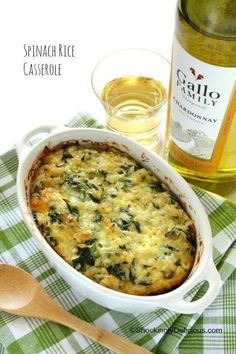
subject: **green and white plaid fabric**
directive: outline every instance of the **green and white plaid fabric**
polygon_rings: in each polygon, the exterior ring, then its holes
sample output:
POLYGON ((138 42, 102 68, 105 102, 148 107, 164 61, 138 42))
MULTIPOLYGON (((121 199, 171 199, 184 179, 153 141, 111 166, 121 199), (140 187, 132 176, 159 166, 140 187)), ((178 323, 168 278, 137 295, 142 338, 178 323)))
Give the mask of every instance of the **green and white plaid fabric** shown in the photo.
MULTIPOLYGON (((31 235, 23 222, 17 205, 16 190, 16 176, 18 161, 15 148, 0 157, 0 262, 8 263, 16 265, 31 273, 41 284, 52 297, 67 310, 86 321, 91 322, 130 340, 154 353, 184 353, 189 354, 236 353, 236 304, 235 300, 236 282, 236 206, 220 197, 195 189, 208 214, 214 236, 214 261, 225 283, 220 293, 212 305, 200 315, 182 315, 163 309, 148 314, 132 315, 109 310, 100 306, 81 296, 75 296, 69 285, 50 266, 47 260, 37 247, 31 235)), ((109 351, 80 334, 60 325, 31 318, 23 318, 0 312, 0 354, 33 354, 42 353, 55 354, 72 353, 101 354, 109 351)), ((85 114, 80 114, 67 125, 75 127, 92 127, 101 128, 94 119, 85 114)), ((191 293, 191 298, 199 298, 203 293, 206 287, 199 285, 191 293)))

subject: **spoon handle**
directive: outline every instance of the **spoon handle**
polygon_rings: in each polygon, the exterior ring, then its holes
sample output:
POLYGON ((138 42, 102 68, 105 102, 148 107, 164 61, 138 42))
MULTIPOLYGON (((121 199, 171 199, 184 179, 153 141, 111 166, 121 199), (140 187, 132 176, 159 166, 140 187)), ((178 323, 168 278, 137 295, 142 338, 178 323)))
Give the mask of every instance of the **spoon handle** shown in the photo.
POLYGON ((39 287, 36 292, 33 301, 24 307, 20 309, 14 311, 14 313, 19 315, 35 317, 55 322, 66 326, 77 331, 109 349, 118 354, 145 354, 150 353, 149 351, 131 342, 130 342, 115 334, 107 331, 104 329, 95 326, 71 314, 65 310, 60 306, 53 301, 47 294, 43 288, 39 287), (33 303, 38 305, 37 306, 32 306, 33 303))
POLYGON ((69 327, 79 332, 92 339, 96 342, 102 345, 116 353, 121 354, 146 354, 151 352, 135 344, 130 342, 115 334, 107 331, 101 328, 95 327, 95 326, 72 315, 66 312, 66 315, 57 320, 58 323, 60 319, 60 323, 69 327))

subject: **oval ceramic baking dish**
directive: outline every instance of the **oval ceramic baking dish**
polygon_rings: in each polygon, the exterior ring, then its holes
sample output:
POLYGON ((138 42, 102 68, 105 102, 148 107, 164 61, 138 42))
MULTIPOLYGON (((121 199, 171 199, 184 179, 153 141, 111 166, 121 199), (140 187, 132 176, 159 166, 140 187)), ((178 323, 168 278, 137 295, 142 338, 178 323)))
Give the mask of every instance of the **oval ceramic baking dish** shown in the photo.
POLYGON ((216 297, 222 284, 222 282, 213 262, 212 253, 212 236, 209 221, 204 209, 197 196, 183 178, 165 161, 154 153, 130 139, 106 130, 83 128, 61 128, 53 126, 43 126, 35 129, 25 135, 17 145, 17 151, 19 159, 19 166, 17 176, 17 192, 19 205, 24 221, 43 252, 51 264, 66 281, 70 284, 74 291, 101 305, 118 311, 134 313, 152 311, 162 307, 181 313, 189 313, 202 312, 216 297), (150 296, 131 295, 113 290, 96 283, 76 270, 62 259, 50 246, 41 234, 34 221, 28 206, 27 187, 29 183, 29 173, 35 161, 46 146, 51 148, 59 143, 72 140, 76 140, 80 142, 90 141, 94 143, 105 143, 126 152, 139 163, 150 170, 169 186, 170 190, 177 195, 185 209, 195 223, 197 242, 197 250, 194 265, 190 274, 183 284, 168 293, 150 296), (196 285, 203 281, 207 281, 209 285, 208 289, 204 296, 197 301, 189 302, 184 299, 185 295, 196 285), (34 145, 30 146, 30 139, 34 137, 40 133, 47 133, 46 137, 34 145))

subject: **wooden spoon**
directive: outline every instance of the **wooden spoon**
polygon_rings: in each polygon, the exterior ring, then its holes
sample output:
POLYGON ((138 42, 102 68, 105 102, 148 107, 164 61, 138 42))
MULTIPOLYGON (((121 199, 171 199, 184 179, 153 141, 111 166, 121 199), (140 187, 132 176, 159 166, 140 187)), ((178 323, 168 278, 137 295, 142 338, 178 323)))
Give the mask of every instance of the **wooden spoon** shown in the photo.
POLYGON ((55 303, 35 279, 28 273, 17 267, 6 264, 0 264, 0 310, 21 316, 34 317, 51 321, 67 326, 79 332, 117 353, 130 354, 139 354, 150 353, 150 352, 120 337, 101 328, 98 328, 74 316, 55 303))

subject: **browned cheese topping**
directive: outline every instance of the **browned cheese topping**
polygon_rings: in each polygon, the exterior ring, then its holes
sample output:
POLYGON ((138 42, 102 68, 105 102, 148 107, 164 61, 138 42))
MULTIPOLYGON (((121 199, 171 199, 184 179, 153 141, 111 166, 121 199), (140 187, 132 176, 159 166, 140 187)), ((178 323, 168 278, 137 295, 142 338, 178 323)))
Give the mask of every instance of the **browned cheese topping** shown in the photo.
POLYGON ((180 285, 188 276, 193 265, 196 249, 196 237, 193 222, 184 210, 173 193, 151 172, 139 164, 129 156, 113 148, 98 150, 73 144, 65 147, 47 151, 41 158, 38 168, 34 171, 30 187, 30 205, 34 219, 39 229, 47 241, 62 258, 77 270, 101 285, 122 292, 139 295, 151 295, 166 292, 180 285))

